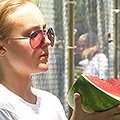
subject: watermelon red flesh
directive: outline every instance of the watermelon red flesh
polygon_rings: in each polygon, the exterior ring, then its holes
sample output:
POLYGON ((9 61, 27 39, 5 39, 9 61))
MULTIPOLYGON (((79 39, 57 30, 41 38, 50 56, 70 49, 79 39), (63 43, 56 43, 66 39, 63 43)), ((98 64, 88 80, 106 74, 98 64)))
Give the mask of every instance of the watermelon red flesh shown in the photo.
POLYGON ((93 76, 89 76, 81 75, 80 76, 75 82, 70 89, 68 93, 67 100, 68 104, 73 108, 74 108, 74 97, 73 97, 75 92, 79 92, 81 95, 82 102, 83 108, 84 110, 95 111, 103 111, 111 108, 119 104, 120 104, 120 97, 117 95, 119 93, 119 96, 120 96, 120 94, 119 83, 120 83, 119 80, 113 79, 109 79, 108 81, 104 80, 100 80, 99 78, 93 76), (102 88, 98 87, 99 86, 100 86, 101 84, 102 88), (112 91, 112 95, 110 91, 110 89, 112 91), (107 91, 107 92, 105 91, 106 89, 107 91), (117 90, 117 94, 115 92, 116 92, 117 90), (92 83, 93 82, 95 83, 92 83))
POLYGON ((99 79, 98 77, 94 76, 87 76, 85 74, 85 77, 87 77, 92 83, 93 84, 98 87, 107 92, 113 95, 120 97, 120 81, 119 80, 114 78, 110 78, 109 80, 99 79))

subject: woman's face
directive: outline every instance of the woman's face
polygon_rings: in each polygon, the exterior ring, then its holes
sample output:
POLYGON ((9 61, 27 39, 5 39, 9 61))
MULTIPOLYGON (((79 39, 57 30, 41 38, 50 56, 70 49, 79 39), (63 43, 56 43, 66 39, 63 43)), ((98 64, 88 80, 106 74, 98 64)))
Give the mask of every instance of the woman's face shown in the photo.
MULTIPOLYGON (((51 42, 50 41, 46 35, 44 46, 43 44, 42 48, 36 50, 32 49, 29 43, 29 41, 28 39, 20 40, 10 40, 8 45, 6 45, 6 53, 4 57, 6 66, 7 66, 14 71, 26 74, 30 74, 44 72, 47 70, 48 70, 48 46, 49 46, 51 42)), ((15 23, 15 26, 12 33, 10 37, 13 38, 28 37, 32 31, 39 30, 44 30, 46 26, 46 24, 45 22, 42 14, 38 7, 37 7, 33 4, 29 2, 25 2, 27 3, 22 7, 18 8, 11 16, 10 14, 10 20, 15 23)))

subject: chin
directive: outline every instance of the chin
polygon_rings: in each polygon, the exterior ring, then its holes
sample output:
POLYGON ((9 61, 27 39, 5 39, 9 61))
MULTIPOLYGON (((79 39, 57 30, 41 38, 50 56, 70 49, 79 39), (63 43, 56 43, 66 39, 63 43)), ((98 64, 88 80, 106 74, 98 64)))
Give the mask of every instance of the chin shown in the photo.
POLYGON ((47 68, 44 68, 40 70, 42 72, 40 73, 45 72, 48 70, 48 66, 47 68))
POLYGON ((34 74, 38 74, 46 72, 48 69, 44 69, 31 73, 34 74))
POLYGON ((37 71, 32 74, 37 74, 41 73, 46 72, 49 68, 48 64, 42 64, 44 65, 40 65, 37 70, 37 71))

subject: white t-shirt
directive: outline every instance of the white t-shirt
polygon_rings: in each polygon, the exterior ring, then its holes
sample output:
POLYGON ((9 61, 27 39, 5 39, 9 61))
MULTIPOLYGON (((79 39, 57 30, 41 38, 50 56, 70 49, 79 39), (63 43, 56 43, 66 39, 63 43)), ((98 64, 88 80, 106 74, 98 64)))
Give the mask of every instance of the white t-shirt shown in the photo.
POLYGON ((33 88, 32 89, 32 90, 37 97, 37 100, 36 104, 31 104, 27 102, 17 95, 10 91, 4 86, 1 83, 0 86, 0 120, 67 120, 65 113, 61 104, 58 98, 52 94, 46 91, 40 90, 33 88))
POLYGON ((100 54, 97 54, 90 60, 87 59, 79 62, 79 64, 85 66, 85 69, 83 73, 85 75, 90 75, 99 77, 101 79, 108 79, 108 60, 106 56, 102 53, 98 53, 100 54))

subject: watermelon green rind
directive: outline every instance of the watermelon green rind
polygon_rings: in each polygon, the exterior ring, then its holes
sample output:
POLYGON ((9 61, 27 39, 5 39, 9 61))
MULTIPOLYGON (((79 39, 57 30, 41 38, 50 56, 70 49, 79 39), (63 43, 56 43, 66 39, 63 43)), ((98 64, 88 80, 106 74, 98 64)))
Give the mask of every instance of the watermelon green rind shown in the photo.
POLYGON ((84 75, 80 75, 80 76, 75 82, 70 89, 68 93, 67 100, 68 104, 73 108, 74 108, 74 93, 79 92, 81 95, 83 109, 91 111, 91 110, 94 111, 103 111, 111 108, 119 104, 120 104, 120 98, 107 93, 107 92, 104 91, 99 88, 98 88, 87 79, 84 75))

